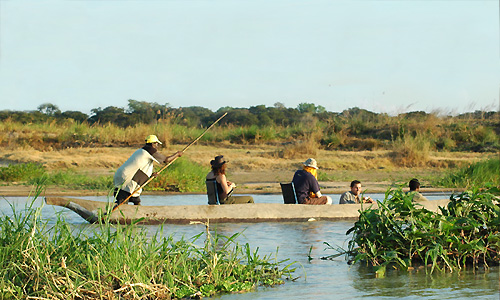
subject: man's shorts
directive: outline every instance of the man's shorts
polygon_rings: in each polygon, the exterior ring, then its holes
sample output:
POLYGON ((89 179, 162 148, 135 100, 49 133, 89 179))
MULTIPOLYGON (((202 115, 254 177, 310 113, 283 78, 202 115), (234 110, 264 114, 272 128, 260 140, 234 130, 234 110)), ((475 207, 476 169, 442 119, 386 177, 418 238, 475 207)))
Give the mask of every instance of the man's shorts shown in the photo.
MULTIPOLYGON (((115 202, 118 206, 119 205, 126 199, 131 195, 129 192, 116 188, 115 187, 114 196, 116 200, 115 202)), ((131 202, 135 205, 140 205, 141 201, 140 197, 130 197, 128 200, 129 204, 131 202)))

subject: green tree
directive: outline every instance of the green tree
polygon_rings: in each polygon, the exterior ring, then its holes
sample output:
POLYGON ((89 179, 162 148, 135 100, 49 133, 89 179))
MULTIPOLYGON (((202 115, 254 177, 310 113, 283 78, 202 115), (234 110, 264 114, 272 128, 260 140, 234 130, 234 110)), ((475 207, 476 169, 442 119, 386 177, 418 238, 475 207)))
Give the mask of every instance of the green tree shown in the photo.
POLYGON ((193 106, 189 107, 184 107, 179 109, 179 112, 182 114, 182 118, 184 125, 194 127, 205 127, 210 125, 213 121, 214 117, 214 113, 209 109, 203 107, 197 106, 193 106))
POLYGON ((66 112, 62 112, 58 117, 58 118, 67 119, 72 119, 76 121, 81 123, 87 121, 88 117, 88 115, 84 113, 77 111, 64 111, 66 112))
POLYGON ((59 108, 55 105, 50 103, 46 103, 39 105, 37 108, 38 111, 46 115, 51 116, 55 116, 55 115, 60 113, 61 112, 59 108))
POLYGON ((320 105, 316 106, 315 104, 311 103, 300 103, 297 107, 298 111, 302 113, 321 113, 326 111, 326 109, 322 106, 320 105))
POLYGON ((90 110, 93 114, 89 119, 92 124, 97 123, 105 124, 109 122, 125 128, 134 125, 129 119, 128 115, 125 112, 123 108, 116 107, 112 106, 109 106, 104 109, 98 108, 90 110))

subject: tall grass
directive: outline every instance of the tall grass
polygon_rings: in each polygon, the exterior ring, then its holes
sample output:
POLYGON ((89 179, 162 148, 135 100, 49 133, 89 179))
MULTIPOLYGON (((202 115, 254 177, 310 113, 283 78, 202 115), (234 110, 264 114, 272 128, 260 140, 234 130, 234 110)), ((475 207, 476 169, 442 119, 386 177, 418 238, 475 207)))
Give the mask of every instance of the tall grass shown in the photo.
POLYGON ((436 184, 440 186, 454 188, 463 188, 468 189, 474 186, 486 186, 490 185, 500 187, 500 158, 492 158, 487 160, 474 163, 468 166, 447 173, 440 179, 436 180, 436 184))
MULTIPOLYGON (((414 165, 420 163, 425 157, 419 157, 429 150, 464 151, 498 151, 500 147, 500 137, 496 129, 498 122, 493 119, 466 119, 455 117, 441 117, 436 114, 420 114, 416 113, 392 117, 384 114, 359 115, 355 114, 324 117, 306 114, 298 122, 288 126, 276 124, 267 125, 259 124, 250 124, 242 126, 232 124, 215 126, 200 142, 205 143, 217 143, 223 141, 242 144, 279 143, 301 140, 315 133, 319 134, 318 147, 330 149, 362 150, 380 148, 394 150, 396 159, 400 160, 402 164, 414 165), (405 159, 406 153, 415 157, 405 159)), ((110 123, 89 125, 71 121, 60 122, 50 121, 28 124, 6 120, 0 123, 0 146, 44 150, 60 149, 70 147, 87 147, 99 145, 139 145, 143 143, 144 137, 150 134, 156 134, 165 145, 174 144, 187 144, 196 138, 205 128, 187 126, 174 116, 161 119, 152 124, 139 124, 125 128, 110 123)))
POLYGON ((392 159, 398 164, 407 167, 411 167, 424 166, 428 163, 430 155, 431 146, 431 142, 429 138, 421 135, 414 136, 407 134, 402 137, 398 137, 393 144, 393 151, 391 155, 392 159))
POLYGON ((0 221, 0 299, 179 299, 189 297, 205 297, 221 293, 232 292, 250 291, 261 285, 271 285, 282 284, 294 271, 291 264, 283 265, 286 261, 278 261, 268 256, 261 256, 247 244, 241 245, 235 242, 237 234, 229 237, 212 234, 207 230, 190 239, 174 240, 172 236, 165 237, 161 228, 152 235, 145 230, 132 224, 127 226, 114 226, 104 222, 80 231, 64 221, 63 216, 59 215, 54 225, 40 218, 41 207, 34 208, 32 203, 21 213, 13 209, 12 216, 1 216, 0 221))

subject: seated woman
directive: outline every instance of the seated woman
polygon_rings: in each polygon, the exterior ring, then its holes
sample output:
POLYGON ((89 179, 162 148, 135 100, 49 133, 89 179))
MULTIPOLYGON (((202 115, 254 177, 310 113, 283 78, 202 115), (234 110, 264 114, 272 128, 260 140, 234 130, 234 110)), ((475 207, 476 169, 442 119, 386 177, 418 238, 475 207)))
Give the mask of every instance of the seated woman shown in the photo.
MULTIPOLYGON (((215 183, 217 195, 219 200, 219 204, 233 204, 250 203, 254 203, 252 196, 235 196, 231 195, 233 190, 236 186, 235 184, 227 180, 225 173, 228 161, 226 161, 222 155, 214 157, 216 158, 210 162, 212 170, 207 174, 206 178, 207 186, 212 183, 215 183)), ((209 189, 207 188, 207 192, 209 199, 209 204, 217 204, 215 203, 210 203, 210 197, 211 197, 209 189)))

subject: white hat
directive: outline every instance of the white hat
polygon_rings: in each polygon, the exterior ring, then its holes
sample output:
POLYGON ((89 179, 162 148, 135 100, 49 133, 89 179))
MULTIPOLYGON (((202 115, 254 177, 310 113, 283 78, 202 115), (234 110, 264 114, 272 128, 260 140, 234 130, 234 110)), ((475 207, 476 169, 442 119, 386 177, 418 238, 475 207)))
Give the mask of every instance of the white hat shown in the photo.
POLYGON ((303 166, 313 167, 311 168, 318 169, 316 160, 313 158, 309 158, 303 163, 305 165, 303 166))
POLYGON ((156 135, 149 135, 145 138, 145 142, 148 143, 157 143, 162 144, 159 140, 156 135))

